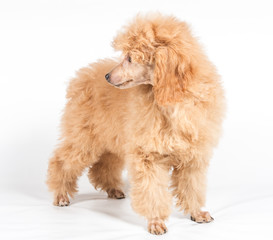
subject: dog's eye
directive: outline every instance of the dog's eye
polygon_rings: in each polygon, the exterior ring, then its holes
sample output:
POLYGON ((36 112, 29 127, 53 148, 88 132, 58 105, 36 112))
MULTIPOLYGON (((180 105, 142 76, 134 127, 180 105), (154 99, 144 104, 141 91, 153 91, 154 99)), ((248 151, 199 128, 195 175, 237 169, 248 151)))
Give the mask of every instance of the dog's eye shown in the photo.
POLYGON ((128 60, 131 64, 131 57, 129 55, 128 60))

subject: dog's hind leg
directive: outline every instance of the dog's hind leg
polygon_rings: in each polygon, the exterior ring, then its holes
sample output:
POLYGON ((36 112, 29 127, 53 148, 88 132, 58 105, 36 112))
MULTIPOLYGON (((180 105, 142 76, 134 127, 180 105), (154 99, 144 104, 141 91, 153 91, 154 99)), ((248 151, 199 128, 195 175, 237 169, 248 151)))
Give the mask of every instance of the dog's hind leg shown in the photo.
POLYGON ((158 235, 166 233, 167 229, 164 222, 168 217, 170 213, 171 209, 171 195, 168 191, 169 173, 169 166, 164 163, 164 157, 156 153, 150 153, 146 154, 139 152, 130 158, 130 163, 129 167, 131 184, 131 191, 130 193, 132 201, 132 206, 135 211, 146 218, 148 221, 148 230, 150 233, 158 235))
POLYGON ((95 161, 94 157, 94 153, 83 149, 78 146, 72 145, 74 144, 63 143, 55 152, 54 156, 49 160, 48 175, 47 182, 49 189, 54 192, 54 200, 53 204, 57 206, 65 206, 69 205, 69 196, 73 197, 74 194, 77 190, 77 180, 78 178, 86 167, 90 166, 90 162, 95 161))
POLYGON ((121 189, 122 185, 122 171, 124 167, 124 160, 115 154, 109 152, 105 152, 105 153, 101 155, 99 159, 94 165, 89 168, 89 172, 88 176, 90 181, 94 186, 95 187, 107 192, 108 196, 111 198, 121 199, 125 197, 125 196, 121 189))

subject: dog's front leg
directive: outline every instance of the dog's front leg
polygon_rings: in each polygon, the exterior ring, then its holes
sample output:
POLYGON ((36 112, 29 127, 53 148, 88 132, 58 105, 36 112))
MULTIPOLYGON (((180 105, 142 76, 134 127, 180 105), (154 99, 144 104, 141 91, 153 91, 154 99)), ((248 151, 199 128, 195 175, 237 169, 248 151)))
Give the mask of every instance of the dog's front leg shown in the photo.
POLYGON ((135 211, 146 218, 148 221, 148 231, 153 234, 163 234, 167 232, 167 229, 164 222, 168 217, 170 213, 171 209, 171 195, 168 191, 169 170, 168 166, 160 161, 160 155, 153 153, 146 154, 137 152, 139 153, 133 156, 129 164, 130 177, 131 183, 131 192, 132 206, 135 211))
POLYGON ((208 212, 201 211, 201 208, 205 205, 206 187, 206 181, 207 163, 203 163, 196 164, 190 163, 180 168, 174 168, 172 175, 172 182, 173 194, 177 199, 177 207, 184 211, 184 213, 189 213, 191 216, 191 220, 195 221, 198 223, 207 223, 212 221, 213 219, 208 212))

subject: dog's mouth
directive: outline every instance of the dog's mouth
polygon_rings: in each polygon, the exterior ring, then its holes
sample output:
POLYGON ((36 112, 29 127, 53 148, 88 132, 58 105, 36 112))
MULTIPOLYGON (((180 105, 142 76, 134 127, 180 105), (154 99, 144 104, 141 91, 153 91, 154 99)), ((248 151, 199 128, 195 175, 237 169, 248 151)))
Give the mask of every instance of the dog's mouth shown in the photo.
POLYGON ((131 80, 128 80, 122 83, 114 85, 116 86, 114 87, 121 87, 122 86, 123 87, 129 84, 129 83, 133 81, 133 79, 129 79, 131 80))

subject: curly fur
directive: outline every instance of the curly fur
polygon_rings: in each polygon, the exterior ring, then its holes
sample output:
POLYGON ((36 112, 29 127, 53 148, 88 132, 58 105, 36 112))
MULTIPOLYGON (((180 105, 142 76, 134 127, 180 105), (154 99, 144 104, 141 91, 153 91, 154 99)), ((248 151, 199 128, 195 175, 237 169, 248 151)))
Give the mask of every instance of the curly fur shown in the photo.
POLYGON ((91 183, 96 187, 108 192, 112 190, 121 190, 121 172, 126 161, 128 166, 131 185, 131 190, 130 194, 134 210, 149 220, 149 231, 156 234, 160 234, 167 230, 162 221, 168 218, 170 212, 172 195, 176 197, 178 207, 191 215, 193 219, 201 218, 205 221, 200 209, 205 203, 206 173, 213 149, 218 142, 225 107, 223 92, 219 78, 214 66, 206 57, 197 41, 192 35, 186 23, 172 17, 157 14, 149 17, 138 16, 118 34, 113 43, 114 49, 122 51, 124 55, 129 54, 142 64, 154 64, 154 85, 141 85, 131 88, 122 90, 114 88, 107 83, 103 76, 119 63, 111 59, 102 60, 80 70, 71 82, 67 91, 67 103, 62 120, 62 137, 59 145, 49 163, 48 176, 47 182, 50 190, 55 193, 54 203, 60 206, 60 199, 68 202, 68 195, 73 196, 77 189, 76 181, 86 167, 90 167, 89 176, 91 183), (167 190, 171 179, 172 194, 167 190), (168 174, 171 167, 173 170, 172 175, 168 174))

